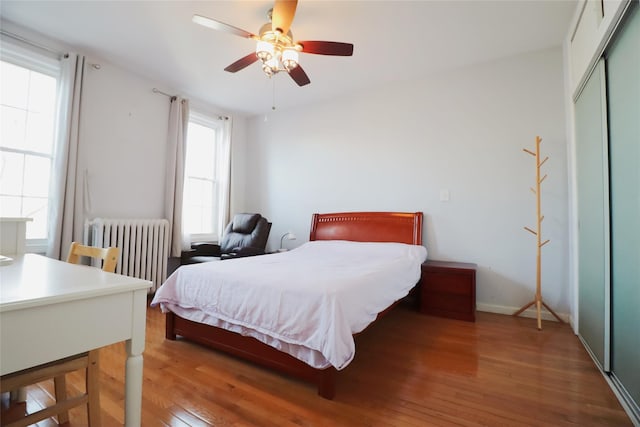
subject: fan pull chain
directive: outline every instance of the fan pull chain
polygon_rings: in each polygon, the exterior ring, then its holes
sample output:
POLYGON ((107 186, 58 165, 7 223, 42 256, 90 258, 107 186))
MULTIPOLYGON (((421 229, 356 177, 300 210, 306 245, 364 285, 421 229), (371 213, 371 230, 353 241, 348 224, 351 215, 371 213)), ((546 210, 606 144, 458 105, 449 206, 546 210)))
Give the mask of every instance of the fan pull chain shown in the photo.
MULTIPOLYGON (((270 76, 270 78, 272 81, 272 111, 275 111, 276 109, 275 92, 275 80, 274 76, 270 76)), ((264 122, 268 122, 268 116, 266 113, 264 117, 264 122)))
POLYGON ((276 104, 275 97, 276 92, 275 85, 275 78, 272 76, 271 78, 273 82, 272 100, 272 110, 276 110, 276 109, 275 102, 276 104))

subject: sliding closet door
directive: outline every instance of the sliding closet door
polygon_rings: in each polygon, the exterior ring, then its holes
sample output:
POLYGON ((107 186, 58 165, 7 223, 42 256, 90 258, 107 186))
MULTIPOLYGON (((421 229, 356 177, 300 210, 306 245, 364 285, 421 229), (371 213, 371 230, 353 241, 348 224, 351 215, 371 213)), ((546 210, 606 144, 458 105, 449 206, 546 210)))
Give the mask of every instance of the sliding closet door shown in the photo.
POLYGON ((603 369, 609 371, 609 217, 608 170, 604 60, 601 59, 575 103, 578 214, 579 310, 579 334, 603 369))
POLYGON ((626 19, 620 34, 607 53, 607 82, 609 121, 611 220, 611 265, 612 321, 611 372, 634 401, 637 409, 640 404, 640 196, 640 47, 640 7, 636 7, 626 19))

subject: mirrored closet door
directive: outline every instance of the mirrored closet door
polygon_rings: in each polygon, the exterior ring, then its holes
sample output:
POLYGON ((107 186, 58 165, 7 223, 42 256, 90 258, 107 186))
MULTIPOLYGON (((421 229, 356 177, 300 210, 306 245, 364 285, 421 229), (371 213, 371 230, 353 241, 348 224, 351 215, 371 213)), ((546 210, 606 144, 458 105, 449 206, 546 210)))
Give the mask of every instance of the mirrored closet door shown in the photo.
POLYGON ((614 388, 636 418, 640 420, 640 139, 640 9, 637 2, 632 2, 592 73, 575 101, 578 232, 578 333, 596 362, 609 378, 614 388))
POLYGON ((611 271, 611 377, 625 397, 634 401, 637 405, 640 400, 640 7, 636 4, 632 11, 626 15, 619 32, 606 52, 607 100, 609 138, 611 271))

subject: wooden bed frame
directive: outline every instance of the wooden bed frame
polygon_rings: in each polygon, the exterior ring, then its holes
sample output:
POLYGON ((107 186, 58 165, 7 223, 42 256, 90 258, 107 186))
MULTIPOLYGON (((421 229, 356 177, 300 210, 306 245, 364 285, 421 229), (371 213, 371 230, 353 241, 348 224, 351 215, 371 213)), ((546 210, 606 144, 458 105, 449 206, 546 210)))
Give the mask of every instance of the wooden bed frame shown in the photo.
MULTIPOLYGON (((317 369, 293 357, 255 339, 212 326, 184 319, 169 311, 166 315, 166 339, 175 340, 177 336, 211 347, 296 377, 317 385, 319 395, 331 400, 335 394, 335 368, 317 369)), ((422 212, 411 213, 389 212, 351 212, 347 213, 313 214, 310 232, 310 240, 341 240, 379 242, 395 242, 422 245, 422 226, 423 216, 422 212)), ((378 319, 396 305, 394 304, 378 315, 378 319)))

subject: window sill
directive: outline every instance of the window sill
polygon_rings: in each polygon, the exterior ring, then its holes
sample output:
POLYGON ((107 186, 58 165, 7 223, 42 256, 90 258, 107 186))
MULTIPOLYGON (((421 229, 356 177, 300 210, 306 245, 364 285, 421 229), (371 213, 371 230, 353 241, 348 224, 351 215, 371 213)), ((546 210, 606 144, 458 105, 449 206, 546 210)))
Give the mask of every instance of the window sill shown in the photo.
POLYGON ((48 244, 46 240, 39 240, 41 239, 35 240, 29 241, 28 239, 25 243, 25 252, 38 254, 45 255, 46 253, 48 244))

